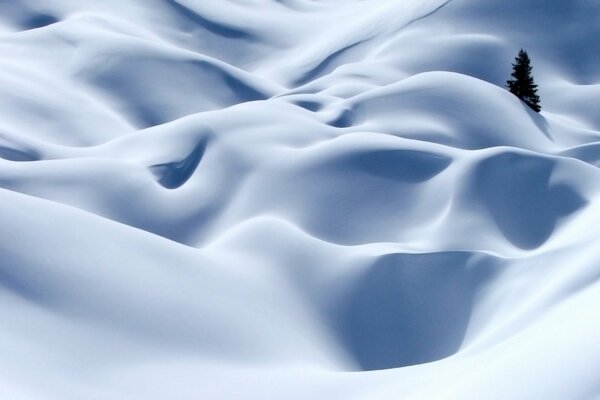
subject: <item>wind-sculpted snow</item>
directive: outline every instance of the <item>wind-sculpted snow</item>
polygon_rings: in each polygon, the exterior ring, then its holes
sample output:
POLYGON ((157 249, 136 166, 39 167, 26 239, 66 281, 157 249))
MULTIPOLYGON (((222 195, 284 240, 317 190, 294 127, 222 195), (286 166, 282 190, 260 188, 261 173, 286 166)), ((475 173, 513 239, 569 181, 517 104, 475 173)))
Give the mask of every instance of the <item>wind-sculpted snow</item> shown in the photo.
POLYGON ((600 68, 597 63, 600 5, 596 0, 563 2, 480 0, 247 0, 53 0, 13 0, 0 3, 0 399, 589 399, 599 397, 600 211, 600 68), (544 110, 538 115, 502 87, 518 48, 530 53, 544 110))

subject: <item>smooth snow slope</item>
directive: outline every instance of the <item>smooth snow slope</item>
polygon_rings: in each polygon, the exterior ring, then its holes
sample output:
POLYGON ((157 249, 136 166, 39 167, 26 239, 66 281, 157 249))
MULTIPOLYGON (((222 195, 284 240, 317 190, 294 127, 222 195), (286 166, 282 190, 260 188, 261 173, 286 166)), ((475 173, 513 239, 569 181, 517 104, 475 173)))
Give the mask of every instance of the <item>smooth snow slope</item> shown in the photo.
POLYGON ((9 0, 0 4, 0 399, 126 399, 600 399, 600 112, 600 3, 596 0, 548 1, 461 0, 9 0), (502 88, 514 57, 521 46, 530 52, 544 112, 536 114, 502 88))

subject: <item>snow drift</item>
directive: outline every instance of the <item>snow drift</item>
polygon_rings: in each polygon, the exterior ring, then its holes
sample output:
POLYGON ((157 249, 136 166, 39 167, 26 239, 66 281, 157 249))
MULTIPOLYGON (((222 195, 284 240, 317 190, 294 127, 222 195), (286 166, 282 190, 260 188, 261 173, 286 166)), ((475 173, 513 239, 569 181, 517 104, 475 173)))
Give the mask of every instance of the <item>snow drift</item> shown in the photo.
POLYGON ((600 119, 595 105, 600 97, 598 2, 443 0, 310 1, 82 0, 14 0, 0 4, 0 214, 0 396, 12 399, 398 399, 587 399, 599 397, 600 257, 600 119), (502 88, 517 50, 523 46, 531 54, 544 110, 539 115, 502 88))

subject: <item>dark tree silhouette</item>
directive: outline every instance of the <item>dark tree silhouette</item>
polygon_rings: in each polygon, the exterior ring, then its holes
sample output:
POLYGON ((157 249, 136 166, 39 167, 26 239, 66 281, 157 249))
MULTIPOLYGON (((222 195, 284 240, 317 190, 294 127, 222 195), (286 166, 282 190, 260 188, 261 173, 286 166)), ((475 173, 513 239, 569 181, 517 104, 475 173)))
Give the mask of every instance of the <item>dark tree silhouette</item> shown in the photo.
POLYGON ((513 68, 511 75, 514 78, 507 81, 506 85, 509 91, 526 103, 532 109, 537 112, 541 111, 540 100, 539 96, 537 94, 537 87, 531 74, 532 68, 530 64, 530 59, 526 51, 525 52, 522 48, 515 59, 515 63, 512 64, 513 68))

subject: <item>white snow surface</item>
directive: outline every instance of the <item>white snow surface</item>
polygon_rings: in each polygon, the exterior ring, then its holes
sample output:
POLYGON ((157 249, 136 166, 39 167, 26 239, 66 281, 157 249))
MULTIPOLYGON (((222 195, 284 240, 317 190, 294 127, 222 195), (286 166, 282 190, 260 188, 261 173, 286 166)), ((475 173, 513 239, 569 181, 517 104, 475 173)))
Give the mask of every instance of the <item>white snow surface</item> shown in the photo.
POLYGON ((0 398, 13 400, 286 399, 505 399, 586 400, 600 397, 600 0, 3 0, 0 9, 0 398), (520 47, 530 54, 544 110, 538 115, 503 88, 520 47))

